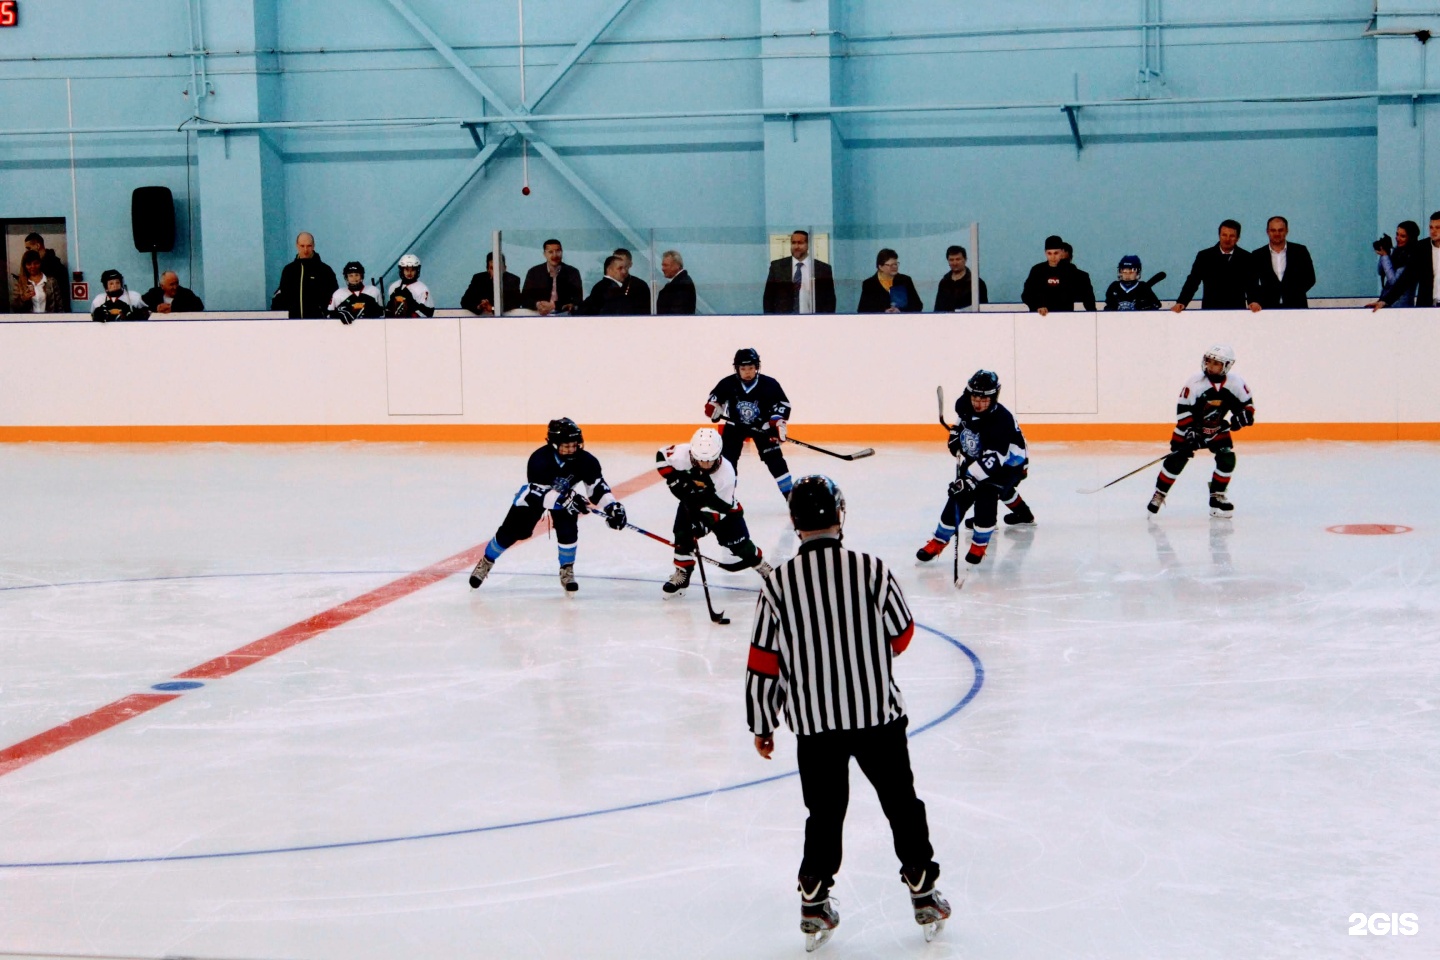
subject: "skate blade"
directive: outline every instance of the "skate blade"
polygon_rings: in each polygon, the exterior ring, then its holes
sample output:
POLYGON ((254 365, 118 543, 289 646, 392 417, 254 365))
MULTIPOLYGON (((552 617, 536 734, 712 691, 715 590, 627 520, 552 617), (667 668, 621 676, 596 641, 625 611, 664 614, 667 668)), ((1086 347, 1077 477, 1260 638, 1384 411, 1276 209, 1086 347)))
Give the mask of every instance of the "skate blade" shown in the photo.
POLYGON ((673 592, 667 593, 662 591, 663 600, 664 599, 668 601, 682 596, 688 588, 681 588, 683 589, 673 592))
POLYGON ((1212 508, 1210 511, 1210 516, 1214 518, 1223 519, 1233 519, 1233 511, 1226 511, 1212 508))
POLYGON ((923 926, 922 931, 926 942, 932 942, 943 930, 946 922, 942 919, 923 926))
POLYGON ((806 931, 806 952, 810 953, 815 951, 830 939, 833 933, 833 928, 828 928, 822 927, 814 931, 806 931))

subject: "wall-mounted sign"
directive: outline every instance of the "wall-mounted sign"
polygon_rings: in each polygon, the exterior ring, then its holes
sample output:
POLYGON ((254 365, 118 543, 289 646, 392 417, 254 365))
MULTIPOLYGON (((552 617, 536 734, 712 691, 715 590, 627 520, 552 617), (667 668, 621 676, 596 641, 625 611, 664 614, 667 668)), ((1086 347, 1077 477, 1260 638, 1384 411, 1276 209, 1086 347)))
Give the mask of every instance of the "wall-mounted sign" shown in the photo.
POLYGON ((72 282, 71 287, 71 298, 74 300, 88 301, 90 299, 88 282, 72 282))
POLYGON ((0 27, 13 27, 18 25, 18 0, 0 0, 0 27))

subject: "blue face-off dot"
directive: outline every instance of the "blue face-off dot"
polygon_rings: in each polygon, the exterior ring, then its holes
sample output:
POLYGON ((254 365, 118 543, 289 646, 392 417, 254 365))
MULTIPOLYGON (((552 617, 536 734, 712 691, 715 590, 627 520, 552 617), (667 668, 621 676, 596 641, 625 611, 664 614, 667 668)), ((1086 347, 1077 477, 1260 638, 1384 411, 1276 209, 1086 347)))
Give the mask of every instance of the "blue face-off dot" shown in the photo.
POLYGON ((152 689, 157 691, 168 692, 182 691, 196 689, 204 686, 203 682, 195 681, 169 681, 152 685, 152 689))

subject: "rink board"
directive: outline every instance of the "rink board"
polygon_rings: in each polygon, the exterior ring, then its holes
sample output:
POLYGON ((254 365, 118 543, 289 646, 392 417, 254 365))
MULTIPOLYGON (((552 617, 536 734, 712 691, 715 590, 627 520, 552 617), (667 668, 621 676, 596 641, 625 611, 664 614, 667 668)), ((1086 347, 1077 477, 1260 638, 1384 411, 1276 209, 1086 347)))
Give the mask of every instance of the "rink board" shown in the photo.
POLYGON ((1174 418, 1174 399, 1209 344, 1228 341, 1256 397, 1259 420, 1252 439, 1440 440, 1440 380, 1432 372, 1440 347, 1440 311, 1338 309, 1299 311, 1036 315, 1027 314, 664 318, 451 318, 338 322, 223 317, 127 324, 11 323, 0 325, 0 440, 149 441, 522 440, 554 416, 572 416, 596 439, 648 441, 670 438, 697 422, 708 387, 728 373, 735 348, 754 345, 796 405, 793 423, 801 438, 918 441, 936 436, 936 385, 952 400, 975 368, 994 369, 1004 383, 1003 397, 1035 440, 1154 440, 1174 418))

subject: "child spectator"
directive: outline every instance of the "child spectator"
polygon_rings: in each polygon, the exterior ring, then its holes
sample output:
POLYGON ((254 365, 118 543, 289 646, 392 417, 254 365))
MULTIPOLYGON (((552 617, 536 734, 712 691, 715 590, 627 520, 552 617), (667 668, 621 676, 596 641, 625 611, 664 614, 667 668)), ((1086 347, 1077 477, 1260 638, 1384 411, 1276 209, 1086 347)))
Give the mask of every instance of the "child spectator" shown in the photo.
POLYGON ((1118 280, 1108 286, 1105 296, 1105 311, 1152 311, 1161 309, 1161 303, 1148 283, 1140 278, 1142 264, 1139 256, 1131 254, 1121 258, 1118 265, 1118 280))

